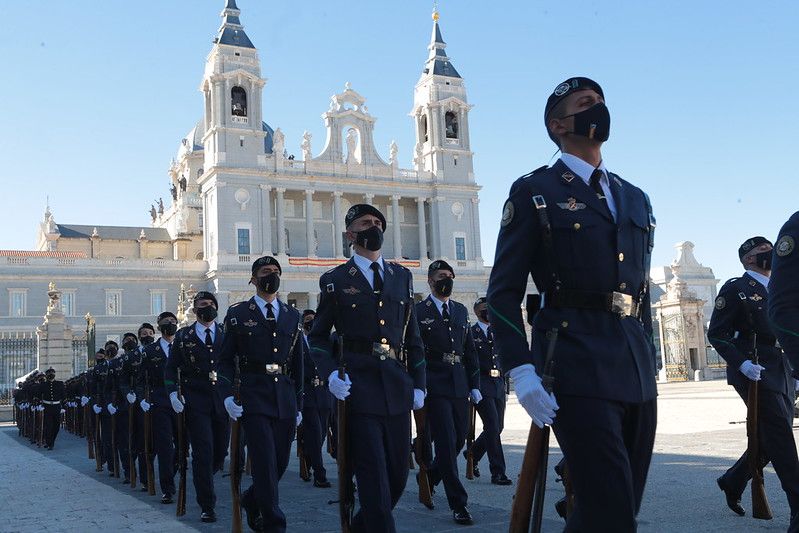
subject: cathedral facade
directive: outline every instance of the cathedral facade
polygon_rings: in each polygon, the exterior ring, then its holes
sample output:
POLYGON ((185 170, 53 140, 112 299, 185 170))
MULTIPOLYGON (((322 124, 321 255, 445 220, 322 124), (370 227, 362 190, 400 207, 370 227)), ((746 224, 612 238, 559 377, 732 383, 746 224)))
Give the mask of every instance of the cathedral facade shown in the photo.
POLYGON ((301 309, 317 307, 320 274, 348 259, 351 251, 344 237, 343 218, 350 205, 366 202, 377 206, 388 218, 383 258, 399 262, 413 271, 418 298, 427 293, 426 272, 430 262, 443 257, 455 267, 457 276, 454 298, 468 305, 485 292, 489 273, 480 251, 479 200, 469 133, 470 110, 463 78, 450 62, 435 13, 428 57, 413 93, 411 120, 416 136, 412 169, 399 168, 396 144, 392 142, 383 156, 373 142, 374 117, 369 113, 365 98, 346 83, 341 93, 332 96, 323 117, 327 132, 323 147, 306 132, 301 143, 301 158, 289 155, 281 128, 269 126, 261 110, 265 84, 257 49, 245 31, 235 0, 227 0, 221 15, 222 23, 206 61, 200 87, 204 103, 200 119, 182 140, 169 169, 171 195, 150 208, 151 220, 142 227, 59 224, 48 208, 39 229, 36 251, 0 251, 0 331, 26 331, 39 325, 47 307, 49 282, 54 281, 61 292, 61 304, 73 328, 79 328, 87 311, 97 319, 98 339, 112 338, 165 310, 173 310, 196 289, 215 292, 221 308, 250 297, 254 289, 248 285, 251 261, 262 255, 274 255, 283 267, 280 299, 301 309))

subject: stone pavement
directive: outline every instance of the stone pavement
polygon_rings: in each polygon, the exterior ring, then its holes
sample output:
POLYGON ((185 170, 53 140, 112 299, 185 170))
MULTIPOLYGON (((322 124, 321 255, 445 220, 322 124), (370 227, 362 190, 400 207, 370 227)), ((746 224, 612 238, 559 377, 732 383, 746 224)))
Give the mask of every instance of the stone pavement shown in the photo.
MULTIPOLYGON (((639 521, 641 532, 719 532, 786 531, 789 513, 785 496, 771 467, 765 470, 766 487, 774 515, 772 522, 738 517, 728 510, 714 481, 745 449, 744 408, 734 391, 721 381, 660 385, 659 424, 654 457, 639 521)), ((0 427, 0 532, 76 531, 230 531, 229 478, 216 475, 218 523, 201 524, 192 486, 189 480, 187 515, 179 520, 174 515, 175 505, 161 506, 159 499, 131 489, 104 473, 94 473, 94 462, 86 459, 86 442, 62 431, 53 451, 39 450, 17 436, 15 427, 0 427)), ((416 484, 411 471, 407 490, 396 511, 399 532, 505 531, 514 487, 498 487, 491 485, 487 475, 465 484, 470 496, 470 508, 477 522, 469 528, 453 524, 442 489, 433 497, 437 508, 431 512, 418 504, 416 484)), ((299 479, 296 456, 281 483, 281 505, 288 518, 289 531, 338 532, 337 506, 327 501, 335 498, 335 463, 326 457, 332 489, 317 489, 299 479)), ((509 477, 515 479, 520 466, 530 420, 513 400, 508 405, 504 443, 509 477)), ((562 531, 562 523, 551 506, 564 492, 550 471, 543 530, 547 532, 562 531)), ((561 456, 553 438, 550 468, 561 456)), ((744 495, 744 508, 751 508, 748 490, 744 495)), ((251 483, 246 475, 242 481, 243 490, 251 483)), ((487 474, 488 468, 485 459, 480 467, 487 474)))

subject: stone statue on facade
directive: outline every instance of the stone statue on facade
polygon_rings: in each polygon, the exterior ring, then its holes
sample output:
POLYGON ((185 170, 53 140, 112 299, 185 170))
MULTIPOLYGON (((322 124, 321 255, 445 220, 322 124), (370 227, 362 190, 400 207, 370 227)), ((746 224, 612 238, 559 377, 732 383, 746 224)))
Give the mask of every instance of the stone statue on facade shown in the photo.
POLYGON ((280 128, 278 128, 274 131, 273 138, 273 152, 277 157, 281 157, 281 156, 285 159, 287 156, 285 148, 285 136, 280 128))
POLYGON ((312 134, 306 130, 303 134, 303 139, 301 147, 303 153, 303 157, 305 161, 310 161, 312 157, 311 152, 311 142, 312 134))
POLYGON ((170 186, 170 192, 174 202, 175 201, 177 200, 177 189, 174 183, 170 186))
POLYGON ((159 198, 158 203, 158 213, 159 215, 163 215, 164 211, 164 206, 163 199, 161 198, 159 198))
POLYGON ((397 164, 398 147, 396 141, 392 140, 390 145, 389 152, 389 164, 392 166, 396 166, 397 164))
POLYGON ((150 215, 153 223, 154 222, 155 222, 157 218, 157 212, 155 207, 152 203, 149 213, 150 211, 150 215))
POLYGON ((350 128, 347 132, 346 136, 347 154, 345 162, 348 164, 353 164, 358 163, 356 152, 358 141, 358 132, 354 128, 350 128))

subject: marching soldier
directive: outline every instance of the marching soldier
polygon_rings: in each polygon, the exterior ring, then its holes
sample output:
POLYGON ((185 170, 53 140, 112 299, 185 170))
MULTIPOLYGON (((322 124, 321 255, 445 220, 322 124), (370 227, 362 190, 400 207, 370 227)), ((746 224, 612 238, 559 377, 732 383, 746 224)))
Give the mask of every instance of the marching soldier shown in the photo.
POLYGON ((115 430, 114 437, 118 454, 118 458, 124 475, 123 484, 130 484, 129 437, 129 420, 130 412, 129 405, 135 401, 135 392, 130 389, 126 367, 136 361, 138 366, 138 338, 133 332, 123 334, 122 341, 123 354, 110 358, 108 365, 109 373, 106 382, 106 392, 110 402, 107 406, 108 413, 115 418, 115 430))
POLYGON ((63 403, 66 399, 64 382, 56 379, 56 371, 51 367, 45 373, 46 381, 40 385, 39 394, 43 407, 43 414, 44 418, 43 429, 44 433, 43 438, 46 449, 51 450, 53 449, 55 439, 58 433, 60 426, 63 403))
POLYGON ((504 207, 488 292, 489 311, 504 369, 509 372, 520 402, 538 427, 551 423, 571 471, 577 506, 567 522, 566 531, 634 531, 653 449, 656 423, 656 375, 648 282, 654 223, 648 198, 640 189, 607 170, 600 150, 610 133, 610 117, 601 87, 590 79, 577 77, 559 84, 547 100, 543 117, 549 135, 563 153, 553 167, 543 167, 515 181, 504 207), (543 298, 543 307, 534 317, 531 345, 527 343, 521 308, 530 274, 543 298), (557 329, 554 357, 554 394, 548 393, 541 381, 548 346, 547 333, 557 329))
POLYGON ((286 531, 286 518, 279 505, 278 484, 288 465, 291 447, 297 425, 302 420, 303 380, 303 344, 299 339, 302 329, 300 313, 277 298, 282 269, 277 259, 265 255, 252 263, 250 282, 255 288, 256 293, 250 300, 232 305, 228 310, 224 325, 226 335, 220 358, 220 375, 225 407, 232 420, 241 417, 243 429, 247 436, 247 446, 251 464, 253 483, 241 496, 241 505, 246 510, 248 523, 254 531, 286 531), (235 403, 232 387, 238 371, 240 378, 241 405, 235 403))
POLYGON ((775 332, 781 346, 788 357, 794 371, 793 378, 799 378, 799 253, 795 253, 796 245, 799 240, 799 211, 789 219, 781 229, 774 251, 772 273, 770 280, 769 316, 774 326, 775 332))
POLYGON ((479 367, 466 307, 450 298, 453 289, 454 271, 446 261, 438 260, 431 263, 428 269, 428 282, 431 292, 427 299, 416 304, 416 317, 424 346, 427 365, 426 369, 428 425, 435 448, 435 456, 428 471, 429 481, 433 487, 442 480, 454 521, 459 524, 471 524, 473 520, 467 506, 468 496, 459 478, 457 464, 458 454, 464 445, 468 422, 468 401, 479 404, 481 400, 479 367))
MULTIPOLYGON (((98 444, 97 448, 100 452, 101 458, 100 465, 108 464, 107 471, 111 472, 113 463, 110 459, 110 427, 104 422, 103 407, 108 402, 104 402, 104 381, 107 375, 107 367, 105 346, 95 353, 95 365, 88 370, 84 394, 81 399, 82 405, 91 405, 90 420, 98 444), (96 422, 99 414, 99 424, 96 422)), ((106 345, 114 342, 109 340, 106 345)))
POLYGON ((485 297, 480 297, 475 303, 473 309, 479 321, 470 328, 479 360, 480 370, 480 391, 483 399, 475 406, 483 424, 483 431, 472 444, 475 477, 479 477, 478 463, 484 454, 488 455, 492 483, 498 485, 512 485, 511 480, 506 476, 504 455, 500 436, 504 426, 504 418, 506 403, 506 384, 494 338, 494 333, 490 321, 485 297))
POLYGON ((324 377, 310 355, 310 345, 308 341, 308 336, 312 329, 316 311, 307 308, 302 314, 303 342, 305 350, 305 362, 304 375, 305 379, 302 424, 304 444, 303 449, 308 463, 313 471, 313 486, 328 489, 331 485, 327 478, 322 458, 322 448, 327 432, 331 409, 333 405, 332 396, 329 391, 324 377))
POLYGON ((173 410, 177 413, 187 410, 185 416, 192 453, 192 474, 197 502, 201 509, 201 521, 206 522, 216 522, 215 510, 216 498, 212 476, 223 467, 230 436, 229 422, 218 385, 219 356, 225 335, 216 319, 218 315, 218 305, 215 295, 206 291, 199 291, 193 299, 194 311, 197 319, 192 325, 179 329, 175 335, 165 369, 165 383, 173 410), (185 404, 178 398, 177 389, 178 368, 180 369, 181 387, 185 404))
MULTIPOLYGON (((769 278, 771 273, 772 245, 766 238, 758 236, 746 240, 738 250, 739 258, 746 271, 742 277, 728 280, 719 292, 707 334, 710 342, 727 363, 727 379, 746 404, 750 382, 758 380, 758 433, 763 467, 771 461, 787 496, 793 518, 799 511, 799 461, 792 429, 795 382, 790 365, 777 345, 775 334, 767 315, 770 291, 769 278), (759 360, 756 364, 750 359, 755 349, 755 340, 759 360)), ((716 481, 725 495, 727 504, 736 514, 744 515, 745 511, 740 504, 741 496, 751 475, 746 451, 737 462, 716 481)), ((792 528, 799 526, 799 520, 792 520, 792 528)))
POLYGON ((144 384, 144 394, 140 401, 140 407, 143 413, 149 413, 151 421, 151 431, 153 446, 152 452, 158 459, 158 469, 159 483, 162 493, 161 503, 171 505, 175 493, 174 436, 175 417, 165 383, 165 369, 170 356, 177 328, 177 318, 173 313, 166 311, 159 315, 156 322, 161 335, 160 339, 145 345, 141 365, 141 378, 144 384))
POLYGON ((116 437, 112 434, 111 413, 108 408, 110 404, 113 408, 112 401, 112 384, 113 376, 111 370, 111 361, 118 356, 118 344, 112 340, 108 340, 104 346, 105 354, 105 359, 101 365, 96 365, 97 375, 97 380, 96 382, 98 389, 95 393, 94 400, 103 402, 99 404, 95 403, 93 408, 95 412, 100 415, 103 451, 103 456, 107 464, 107 468, 111 477, 116 476, 114 455, 112 452, 112 444, 116 437))
MULTIPOLYGON (((132 444, 131 454, 138 469, 138 476, 141 483, 141 492, 147 491, 147 477, 146 458, 144 454, 144 444, 143 417, 137 402, 144 397, 144 380, 141 372, 142 356, 142 348, 139 344, 139 338, 152 341, 152 325, 145 323, 140 326, 136 336, 131 333, 126 335, 123 339, 123 347, 125 351, 122 357, 122 362, 119 372, 119 381, 120 393, 126 398, 128 410, 128 417, 133 417, 133 422, 128 421, 128 427, 133 427, 133 435, 128 435, 128 442, 132 444), (135 336, 135 344, 133 340, 135 336)), ((124 460, 130 463, 129 457, 125 456, 124 460)))
POLYGON ((399 264, 384 261, 381 252, 386 221, 382 213, 370 204, 356 204, 349 209, 345 217, 346 235, 354 250, 353 258, 320 277, 321 298, 310 336, 311 353, 322 376, 327 376, 329 390, 339 401, 348 398, 348 430, 349 450, 337 450, 337 456, 349 452, 357 484, 360 509, 353 519, 353 532, 377 531, 390 533, 396 531, 392 510, 404 491, 409 470, 408 458, 410 453, 410 411, 424 406, 425 364, 423 348, 414 316, 412 274, 399 264), (333 325, 342 344, 344 361, 339 361, 330 334, 333 325), (339 379, 336 370, 340 363, 347 367, 344 379, 339 379))

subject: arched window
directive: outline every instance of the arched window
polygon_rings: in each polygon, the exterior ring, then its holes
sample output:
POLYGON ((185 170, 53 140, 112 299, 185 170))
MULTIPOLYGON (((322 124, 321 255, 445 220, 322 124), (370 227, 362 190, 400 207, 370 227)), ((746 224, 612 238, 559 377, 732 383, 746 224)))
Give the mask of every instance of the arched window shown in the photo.
POLYGON ((231 111, 233 116, 247 117, 247 96, 245 91, 242 87, 236 86, 231 89, 231 111))
POLYGON ((427 116, 423 114, 420 119, 420 137, 423 143, 428 141, 428 137, 427 116))
POLYGON ((446 138, 451 139, 458 139, 458 120, 456 115, 453 111, 448 111, 445 115, 445 126, 446 138))

